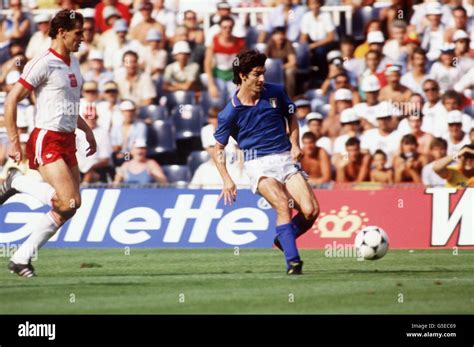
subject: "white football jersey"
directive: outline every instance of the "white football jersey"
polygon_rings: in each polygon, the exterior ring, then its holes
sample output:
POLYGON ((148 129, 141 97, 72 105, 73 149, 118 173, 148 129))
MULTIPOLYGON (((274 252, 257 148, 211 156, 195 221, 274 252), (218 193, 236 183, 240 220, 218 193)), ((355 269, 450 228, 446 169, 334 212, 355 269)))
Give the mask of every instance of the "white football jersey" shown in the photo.
POLYGON ((77 126, 77 122, 79 113, 81 88, 83 81, 80 71, 78 60, 71 54, 69 58, 63 57, 51 48, 36 58, 27 63, 21 76, 19 82, 26 88, 35 92, 36 100, 35 127, 37 128, 63 132, 74 132, 77 126))

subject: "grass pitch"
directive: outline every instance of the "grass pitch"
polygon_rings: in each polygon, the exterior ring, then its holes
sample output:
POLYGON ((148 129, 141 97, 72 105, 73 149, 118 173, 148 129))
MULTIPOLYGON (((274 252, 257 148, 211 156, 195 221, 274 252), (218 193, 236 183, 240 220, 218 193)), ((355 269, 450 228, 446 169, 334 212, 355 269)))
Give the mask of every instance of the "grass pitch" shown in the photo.
POLYGON ((123 249, 45 249, 40 252, 39 260, 33 263, 39 277, 28 279, 11 274, 6 269, 7 259, 3 258, 0 273, 0 314, 169 314, 222 313, 304 313, 308 314, 357 313, 419 314, 474 313, 474 250, 459 250, 459 255, 453 255, 453 250, 390 250, 383 259, 375 261, 359 261, 354 258, 327 258, 322 250, 302 250, 301 255, 305 263, 303 276, 289 276, 285 274, 283 256, 278 250, 240 249, 240 255, 234 255, 234 250, 196 249, 131 249, 130 255, 125 255, 123 249))

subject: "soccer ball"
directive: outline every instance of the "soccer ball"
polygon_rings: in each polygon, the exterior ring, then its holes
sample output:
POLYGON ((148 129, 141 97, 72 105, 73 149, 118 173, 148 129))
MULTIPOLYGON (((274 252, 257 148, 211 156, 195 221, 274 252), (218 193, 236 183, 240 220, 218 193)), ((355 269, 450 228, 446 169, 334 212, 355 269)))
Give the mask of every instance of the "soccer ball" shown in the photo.
POLYGON ((364 228, 356 235, 355 242, 355 247, 359 256, 365 259, 370 260, 374 260, 382 258, 386 254, 388 250, 389 245, 389 241, 388 236, 384 230, 379 227, 375 226, 369 226, 364 228))

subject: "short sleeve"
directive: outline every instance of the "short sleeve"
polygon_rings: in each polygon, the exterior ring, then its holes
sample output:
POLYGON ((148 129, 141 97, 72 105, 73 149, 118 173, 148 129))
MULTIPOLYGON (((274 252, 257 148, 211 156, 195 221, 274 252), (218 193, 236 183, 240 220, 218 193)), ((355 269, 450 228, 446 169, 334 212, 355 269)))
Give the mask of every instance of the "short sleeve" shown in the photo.
POLYGON ((199 65, 196 63, 194 63, 189 65, 187 70, 186 73, 186 78, 188 82, 195 82, 198 80, 199 72, 199 65))
POLYGON ((322 13, 323 16, 324 14, 324 19, 325 25, 324 29, 325 29, 327 33, 333 32, 335 29, 335 27, 333 23, 331 15, 328 13, 322 13))
POLYGON ((303 34, 308 34, 309 32, 309 22, 308 24, 310 17, 307 15, 312 13, 310 12, 308 12, 304 15, 303 15, 301 23, 300 32, 303 34))
POLYGON ((290 99, 283 86, 277 86, 278 90, 279 97, 281 104, 281 108, 282 114, 286 117, 284 118, 289 118, 296 113, 296 106, 291 99, 290 99))
POLYGON ((232 133, 233 127, 234 129, 233 118, 230 113, 226 112, 226 108, 218 114, 218 125, 216 130, 214 134, 214 139, 222 145, 226 146, 232 133))
POLYGON ((44 83, 47 79, 49 72, 47 60, 43 58, 37 58, 27 63, 21 76, 20 77, 19 82, 26 88, 31 91, 35 88, 44 83))

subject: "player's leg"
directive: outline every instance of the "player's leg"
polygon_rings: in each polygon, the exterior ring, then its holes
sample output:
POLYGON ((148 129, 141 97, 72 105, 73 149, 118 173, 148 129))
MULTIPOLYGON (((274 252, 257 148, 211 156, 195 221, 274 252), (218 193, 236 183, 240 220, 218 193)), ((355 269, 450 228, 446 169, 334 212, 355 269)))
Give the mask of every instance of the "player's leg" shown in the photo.
POLYGON ((312 227, 319 214, 319 204, 315 196, 311 187, 301 173, 296 173, 289 178, 285 184, 287 190, 291 199, 293 199, 295 203, 295 208, 300 212, 292 218, 292 222, 295 227, 295 237, 298 238, 312 227))
POLYGON ((273 178, 264 177, 259 179, 258 187, 258 191, 276 211, 277 215, 276 228, 276 234, 285 256, 288 274, 301 274, 302 263, 296 245, 294 233, 294 228, 291 222, 291 210, 288 203, 289 197, 284 185, 273 178))
POLYGON ((72 217, 80 206, 81 202, 80 193, 78 183, 78 171, 77 167, 70 169, 62 158, 56 161, 39 167, 39 170, 46 182, 50 184, 56 193, 52 200, 52 207, 51 211, 41 217, 40 221, 33 227, 34 229, 29 237, 12 257, 11 261, 16 264, 29 264, 35 253, 52 237, 62 224, 72 217))

